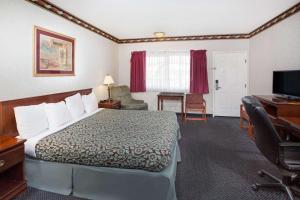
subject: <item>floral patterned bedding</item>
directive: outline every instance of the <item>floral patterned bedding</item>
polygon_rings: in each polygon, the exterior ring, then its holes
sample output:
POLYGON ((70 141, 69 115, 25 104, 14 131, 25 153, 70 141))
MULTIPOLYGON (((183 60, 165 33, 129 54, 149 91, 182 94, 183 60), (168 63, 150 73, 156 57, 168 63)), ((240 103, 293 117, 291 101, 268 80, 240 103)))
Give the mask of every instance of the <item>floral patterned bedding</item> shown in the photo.
POLYGON ((176 145, 179 127, 175 113, 171 112, 116 110, 105 109, 74 124, 58 132, 41 139, 36 146, 36 155, 38 159, 57 162, 94 166, 139 169, 156 172, 161 171, 168 166, 173 151, 176 145))

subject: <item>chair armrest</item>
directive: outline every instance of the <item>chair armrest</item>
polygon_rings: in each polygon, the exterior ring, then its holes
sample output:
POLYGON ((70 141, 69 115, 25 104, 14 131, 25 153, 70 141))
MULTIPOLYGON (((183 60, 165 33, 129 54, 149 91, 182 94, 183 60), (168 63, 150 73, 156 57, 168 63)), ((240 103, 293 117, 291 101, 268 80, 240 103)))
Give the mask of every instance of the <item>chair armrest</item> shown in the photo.
POLYGON ((283 142, 279 144, 279 159, 281 163, 284 163, 285 161, 285 153, 292 152, 299 152, 300 154, 300 143, 296 142, 283 142))
POLYGON ((300 150, 300 143, 298 142, 283 142, 279 144, 279 146, 284 148, 287 147, 292 147, 299 148, 299 152, 300 150))
POLYGON ((300 166, 299 164, 300 160, 298 154, 299 156, 300 150, 300 143, 296 142, 283 142, 279 144, 279 161, 282 166, 284 166, 284 168, 293 171, 300 171, 300 166))

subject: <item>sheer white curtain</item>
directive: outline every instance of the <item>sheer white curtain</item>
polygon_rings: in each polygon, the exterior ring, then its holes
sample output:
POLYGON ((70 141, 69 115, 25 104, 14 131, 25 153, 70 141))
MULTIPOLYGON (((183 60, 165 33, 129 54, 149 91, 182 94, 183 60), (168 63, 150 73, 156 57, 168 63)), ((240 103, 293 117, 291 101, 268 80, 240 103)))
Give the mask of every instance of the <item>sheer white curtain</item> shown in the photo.
POLYGON ((146 57, 146 87, 147 91, 157 91, 178 92, 185 92, 189 91, 190 79, 190 55, 188 51, 160 51, 156 52, 147 52, 146 57))

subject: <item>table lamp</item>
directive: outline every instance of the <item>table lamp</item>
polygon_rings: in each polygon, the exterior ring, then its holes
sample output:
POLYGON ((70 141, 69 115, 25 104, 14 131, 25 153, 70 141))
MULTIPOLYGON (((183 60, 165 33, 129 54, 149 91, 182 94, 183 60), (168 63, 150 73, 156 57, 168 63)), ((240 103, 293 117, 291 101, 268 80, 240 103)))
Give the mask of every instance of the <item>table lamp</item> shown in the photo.
POLYGON ((108 100, 111 101, 111 96, 110 85, 115 83, 114 82, 114 81, 112 77, 108 74, 107 74, 104 79, 104 85, 107 85, 108 87, 108 96, 109 96, 108 100))

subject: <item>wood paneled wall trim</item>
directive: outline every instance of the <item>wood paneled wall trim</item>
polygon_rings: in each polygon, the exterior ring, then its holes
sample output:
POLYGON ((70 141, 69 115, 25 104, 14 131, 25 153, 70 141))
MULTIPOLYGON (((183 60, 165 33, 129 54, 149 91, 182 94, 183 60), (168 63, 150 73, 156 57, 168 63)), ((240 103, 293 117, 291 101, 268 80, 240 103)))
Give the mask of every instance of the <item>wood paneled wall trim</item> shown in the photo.
POLYGON ((186 36, 167 37, 159 38, 142 38, 124 39, 120 39, 108 33, 85 21, 65 10, 46 0, 25 0, 47 10, 72 22, 106 38, 119 44, 135 43, 152 42, 175 41, 179 41, 202 40, 209 40, 232 39, 248 39, 267 29, 294 14, 300 11, 300 2, 290 8, 257 28, 249 33, 226 34, 208 35, 186 36))
POLYGON ((90 88, 88 89, 78 90, 74 91, 59 93, 40 96, 26 98, 14 100, 12 100, 0 102, 0 135, 4 135, 17 136, 18 134, 17 130, 15 117, 14 112, 14 107, 22 106, 35 105, 45 102, 46 103, 55 103, 61 101, 62 101, 67 97, 71 96, 77 93, 79 93, 82 95, 86 95, 91 93, 92 89, 90 88))

